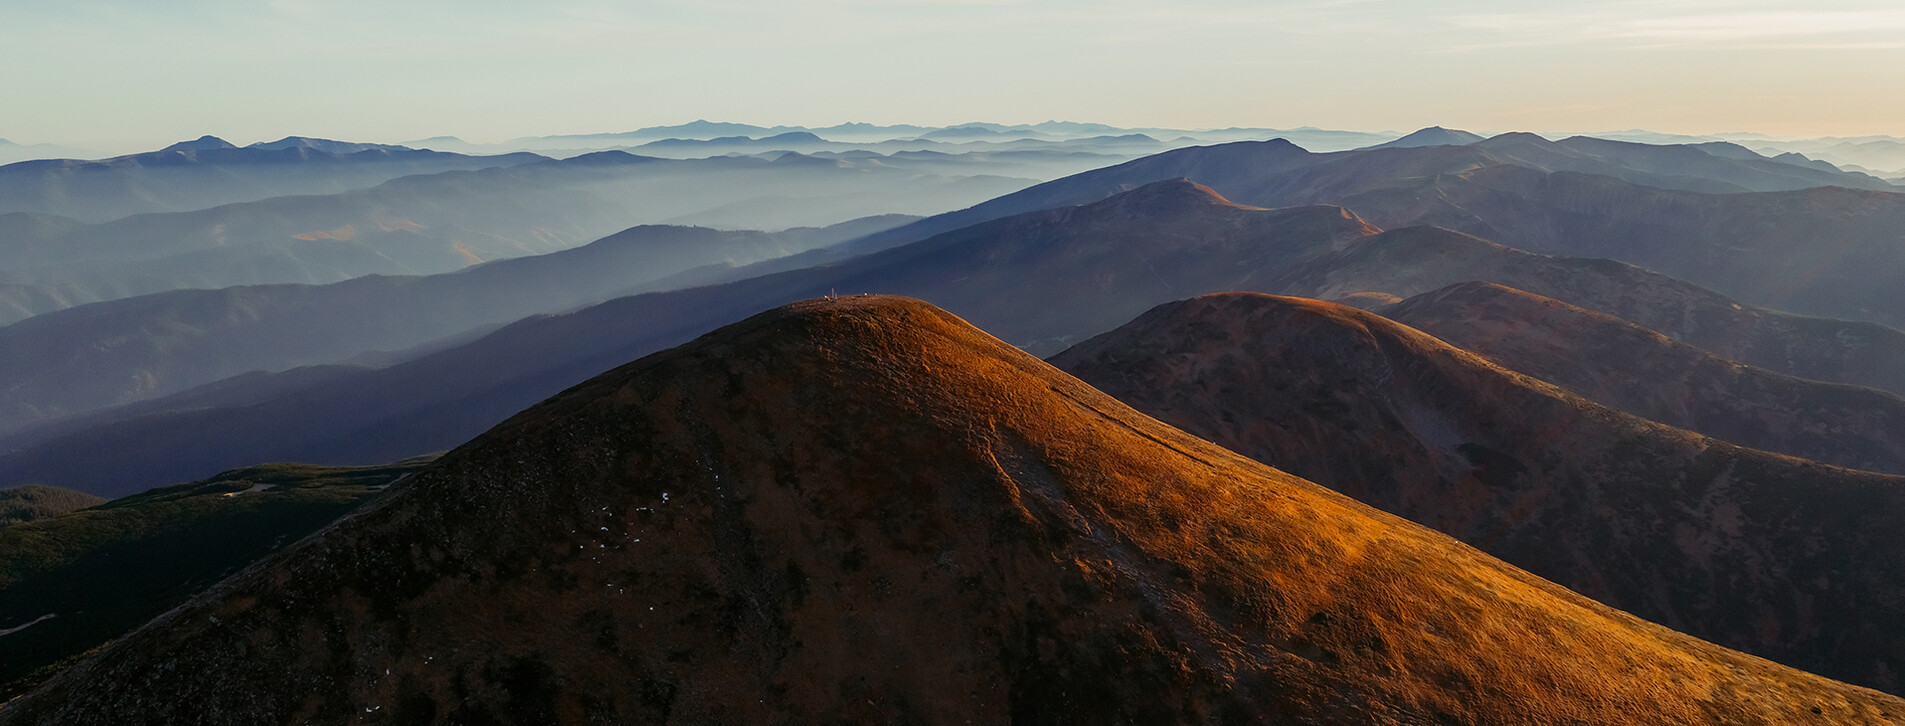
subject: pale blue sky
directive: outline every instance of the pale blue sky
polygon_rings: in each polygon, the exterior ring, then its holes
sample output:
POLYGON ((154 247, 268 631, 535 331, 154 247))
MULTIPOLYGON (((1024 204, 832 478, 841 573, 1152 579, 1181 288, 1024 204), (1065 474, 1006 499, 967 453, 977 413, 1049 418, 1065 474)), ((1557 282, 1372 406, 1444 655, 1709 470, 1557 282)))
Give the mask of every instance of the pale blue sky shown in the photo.
POLYGON ((617 131, 702 118, 765 124, 1028 122, 1056 119, 1171 127, 1288 126, 1407 130, 1433 123, 1482 130, 1586 131, 1637 128, 1686 133, 1752 131, 1784 135, 1905 134, 1905 4, 1864 0, 1816 0, 1797 10, 1791 3, 1687 0, 1576 2, 1329 0, 1163 2, 1159 0, 941 0, 926 2, 718 0, 648 2, 448 0, 177 0, 0 0, 0 137, 122 152, 212 132, 241 143, 293 134, 388 142, 449 133, 484 142, 526 135, 617 131))

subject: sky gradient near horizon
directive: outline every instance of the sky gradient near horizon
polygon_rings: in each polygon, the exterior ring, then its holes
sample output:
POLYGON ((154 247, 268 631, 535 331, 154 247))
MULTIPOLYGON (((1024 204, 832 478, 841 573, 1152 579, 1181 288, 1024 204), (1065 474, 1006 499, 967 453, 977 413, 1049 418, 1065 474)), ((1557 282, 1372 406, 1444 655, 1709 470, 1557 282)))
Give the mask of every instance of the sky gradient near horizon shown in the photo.
POLYGON ((0 137, 20 143, 52 143, 118 153, 212 133, 241 144, 294 134, 385 143, 449 134, 482 143, 529 135, 623 131, 702 118, 760 124, 1028 122, 1060 119, 1139 127, 1318 127, 1403 131, 1434 124, 1475 130, 1594 131, 1637 128, 1674 133, 1758 132, 1778 136, 1905 135, 1905 6, 1889 0, 1822 0, 1803 6, 1754 0, 1556 2, 1353 0, 934 0, 904 3, 869 0, 556 0, 530 4, 489 0, 418 0, 400 5, 371 0, 184 0, 164 4, 117 0, 6 0, 0 7, 0 137))

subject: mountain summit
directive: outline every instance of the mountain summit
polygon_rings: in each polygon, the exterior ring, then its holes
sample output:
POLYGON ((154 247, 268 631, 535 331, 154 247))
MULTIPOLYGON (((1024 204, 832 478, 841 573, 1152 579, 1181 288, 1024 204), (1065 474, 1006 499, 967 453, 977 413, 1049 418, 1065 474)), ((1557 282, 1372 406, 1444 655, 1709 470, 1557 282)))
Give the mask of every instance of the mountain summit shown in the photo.
POLYGON ((1439 126, 1431 126, 1419 130, 1394 140, 1373 146, 1369 148, 1412 148, 1432 146, 1465 145, 1481 141, 1487 138, 1467 131, 1450 129, 1439 126))
POLYGON ((160 153, 178 151, 191 151, 233 149, 238 147, 218 137, 210 135, 204 135, 195 140, 183 141, 167 146, 160 150, 160 153))
POLYGON ((94 722, 134 713, 156 721, 287 722, 389 719, 398 722, 816 723, 1849 723, 1898 719, 1905 703, 1705 644, 1595 604, 1437 535, 1159 424, 946 313, 914 300, 871 296, 807 301, 771 311, 602 375, 524 412, 452 453, 385 499, 112 645, 0 714, 4 723, 94 722))

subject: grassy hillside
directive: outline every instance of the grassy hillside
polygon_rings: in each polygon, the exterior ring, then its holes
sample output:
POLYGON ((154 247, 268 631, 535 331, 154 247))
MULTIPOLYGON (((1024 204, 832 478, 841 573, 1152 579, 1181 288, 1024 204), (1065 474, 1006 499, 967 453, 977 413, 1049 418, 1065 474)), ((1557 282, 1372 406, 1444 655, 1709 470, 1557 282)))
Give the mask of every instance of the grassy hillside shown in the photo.
POLYGON ((100 504, 108 500, 100 497, 64 488, 36 485, 24 485, 0 490, 0 527, 53 517, 100 504))
POLYGON ((164 487, 67 514, 0 528, 0 701, 26 691, 74 657, 130 631, 260 557, 327 524, 377 494, 385 486, 428 462, 427 457, 385 466, 345 468, 277 463, 230 471, 206 480, 164 487))

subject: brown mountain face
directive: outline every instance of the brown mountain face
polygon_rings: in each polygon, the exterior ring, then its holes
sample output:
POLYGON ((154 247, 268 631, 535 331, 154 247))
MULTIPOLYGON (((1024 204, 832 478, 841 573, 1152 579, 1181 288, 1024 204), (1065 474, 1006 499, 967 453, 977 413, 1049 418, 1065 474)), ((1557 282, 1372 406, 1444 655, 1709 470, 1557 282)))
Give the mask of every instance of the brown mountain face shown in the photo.
POLYGON ((1513 370, 1562 387, 1607 406, 1659 422, 1750 447, 1847 467, 1905 474, 1905 398, 1870 388, 1796 378, 1727 360, 1645 328, 1552 299, 1490 283, 1461 283, 1375 310, 1383 315, 1513 370))
POLYGON ((1406 227, 1354 242, 1284 270, 1278 284, 1255 289, 1329 300, 1357 293, 1385 293, 1407 298, 1466 281, 1488 281, 1549 297, 1638 324, 1730 359, 1802 378, 1857 384, 1905 394, 1905 331, 1875 323, 1802 316, 1743 304, 1711 290, 1629 264, 1603 259, 1556 257, 1528 253, 1465 234, 1435 227, 1406 227))
POLYGON ((1905 702, 1725 650, 1601 606, 1433 533, 1164 426, 930 306, 900 298, 816 300, 772 311, 595 378, 519 415, 417 474, 405 488, 111 646, 0 713, 4 723, 109 723, 134 713, 157 722, 435 721, 439 722, 804 723, 827 721, 913 723, 1863 723, 1905 719, 1905 702))
POLYGON ((1054 364, 1167 423, 1457 538, 1590 597, 1680 630, 1814 672, 1893 691, 1905 686, 1905 552, 1896 535, 1905 528, 1905 480, 1746 449, 1607 409, 1543 382, 1510 372, 1413 329, 1367 312, 1315 300, 1237 293, 1206 296, 1160 307, 1127 325, 1053 357, 1054 364))

